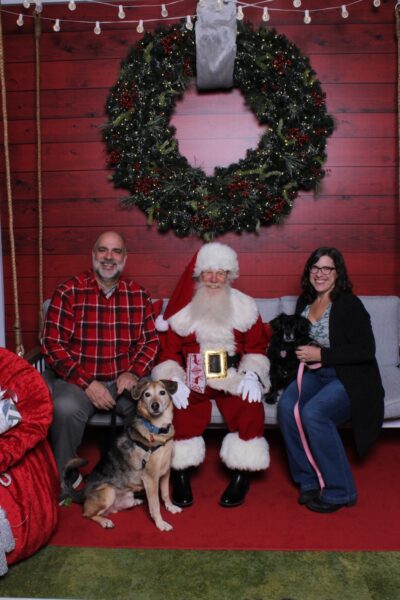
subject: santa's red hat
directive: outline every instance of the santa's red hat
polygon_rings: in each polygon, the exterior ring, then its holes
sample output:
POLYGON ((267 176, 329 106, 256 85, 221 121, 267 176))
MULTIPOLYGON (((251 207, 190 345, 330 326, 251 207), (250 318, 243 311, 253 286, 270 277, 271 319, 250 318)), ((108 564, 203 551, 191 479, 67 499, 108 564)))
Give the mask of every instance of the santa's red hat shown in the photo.
POLYGON ((228 272, 228 280, 233 281, 239 275, 239 266, 236 252, 227 245, 216 242, 212 242, 204 245, 194 255, 181 276, 176 287, 173 292, 163 315, 159 315, 156 320, 156 326, 158 331, 166 331, 168 328, 168 319, 181 310, 192 301, 195 290, 196 279, 200 276, 201 272, 207 270, 223 270, 228 272))

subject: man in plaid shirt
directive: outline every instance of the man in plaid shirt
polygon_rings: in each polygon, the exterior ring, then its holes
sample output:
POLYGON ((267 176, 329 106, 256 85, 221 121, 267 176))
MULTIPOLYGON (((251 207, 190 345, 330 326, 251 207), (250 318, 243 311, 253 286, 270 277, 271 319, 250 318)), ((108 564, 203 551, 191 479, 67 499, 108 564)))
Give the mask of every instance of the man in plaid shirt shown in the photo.
MULTIPOLYGON (((54 414, 50 435, 59 472, 62 481, 66 463, 74 456, 81 442, 88 419, 97 411, 109 411, 115 407, 118 414, 126 415, 132 407, 130 392, 140 377, 149 375, 159 349, 159 342, 153 318, 152 304, 149 296, 137 283, 121 275, 126 263, 127 253, 123 238, 115 232, 103 232, 95 242, 92 253, 93 270, 77 275, 56 288, 47 312, 42 341, 42 348, 46 361, 51 368, 45 375, 53 394, 54 414)), ((61 497, 66 494, 62 484, 61 497)))

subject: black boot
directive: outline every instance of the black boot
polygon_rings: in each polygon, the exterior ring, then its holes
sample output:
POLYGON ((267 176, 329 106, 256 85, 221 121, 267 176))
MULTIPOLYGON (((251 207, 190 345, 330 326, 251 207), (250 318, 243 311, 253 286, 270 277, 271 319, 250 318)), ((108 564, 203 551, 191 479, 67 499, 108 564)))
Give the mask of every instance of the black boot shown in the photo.
POLYGON ((246 471, 234 471, 232 478, 228 486, 224 492, 220 500, 220 505, 224 507, 235 507, 241 505, 244 501, 246 494, 248 491, 250 483, 249 478, 249 473, 246 471))
POLYGON ((171 472, 172 485, 173 489, 172 496, 172 502, 176 505, 183 508, 191 506, 193 502, 193 498, 192 493, 190 482, 189 471, 188 469, 182 470, 176 470, 172 469, 171 472))

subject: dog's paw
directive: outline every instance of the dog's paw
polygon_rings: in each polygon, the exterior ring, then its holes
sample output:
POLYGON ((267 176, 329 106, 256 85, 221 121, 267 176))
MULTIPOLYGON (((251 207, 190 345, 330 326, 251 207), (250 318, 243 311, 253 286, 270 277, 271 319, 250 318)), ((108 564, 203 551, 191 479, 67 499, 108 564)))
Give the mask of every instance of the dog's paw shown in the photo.
POLYGON ((144 501, 143 499, 138 499, 136 498, 133 500, 132 507, 142 505, 144 501))
POLYGON ((101 526, 106 529, 110 528, 114 528, 115 526, 113 522, 109 519, 107 519, 103 518, 101 522, 101 526))
POLYGON ((156 522, 156 525, 159 530, 164 531, 170 531, 173 529, 172 525, 161 519, 160 521, 156 522))
POLYGON ((174 514, 182 512, 183 509, 182 508, 175 505, 171 502, 167 502, 169 503, 165 503, 165 507, 167 510, 173 514, 174 514))

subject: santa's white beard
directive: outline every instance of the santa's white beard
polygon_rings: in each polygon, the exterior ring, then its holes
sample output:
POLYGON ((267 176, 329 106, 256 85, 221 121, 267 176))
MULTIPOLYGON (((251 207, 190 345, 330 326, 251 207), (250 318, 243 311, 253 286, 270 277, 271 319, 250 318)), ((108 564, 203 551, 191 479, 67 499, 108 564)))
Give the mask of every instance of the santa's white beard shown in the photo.
POLYGON ((229 285, 225 285, 219 289, 210 291, 203 282, 200 282, 190 305, 190 317, 198 341, 202 350, 219 349, 223 348, 229 351, 234 351, 235 347, 233 331, 233 311, 231 293, 231 289, 229 285))

